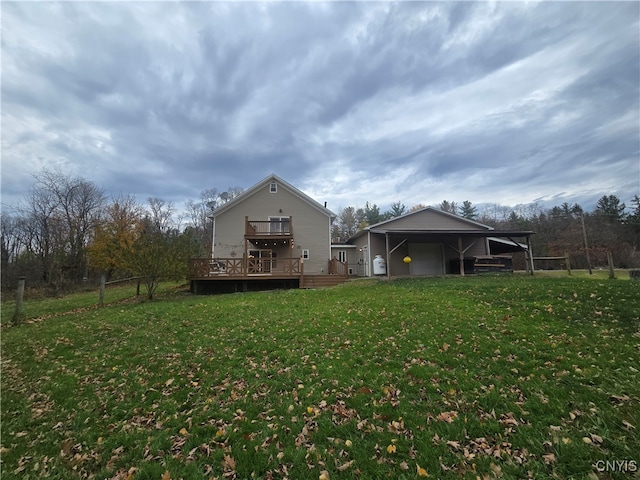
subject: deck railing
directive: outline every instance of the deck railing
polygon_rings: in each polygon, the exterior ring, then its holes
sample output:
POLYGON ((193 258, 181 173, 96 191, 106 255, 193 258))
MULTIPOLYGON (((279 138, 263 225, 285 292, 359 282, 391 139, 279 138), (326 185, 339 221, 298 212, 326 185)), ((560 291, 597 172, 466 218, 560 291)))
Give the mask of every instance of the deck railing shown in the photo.
POLYGON ((346 262, 342 262, 335 257, 329 260, 328 269, 329 274, 336 275, 344 276, 348 276, 348 265, 346 262))
POLYGON ((303 265, 300 258, 251 258, 247 259, 241 258, 217 258, 213 259, 205 258, 199 258, 195 259, 191 259, 189 265, 189 279, 221 277, 275 276, 300 276, 303 272, 303 265))

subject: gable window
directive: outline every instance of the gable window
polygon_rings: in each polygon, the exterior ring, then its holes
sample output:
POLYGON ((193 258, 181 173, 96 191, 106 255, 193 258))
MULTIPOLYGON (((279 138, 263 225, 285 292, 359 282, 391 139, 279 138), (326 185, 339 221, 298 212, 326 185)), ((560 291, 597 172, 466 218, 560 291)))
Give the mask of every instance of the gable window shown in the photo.
POLYGON ((271 182, 270 185, 270 193, 277 193, 277 183, 275 182, 271 182))

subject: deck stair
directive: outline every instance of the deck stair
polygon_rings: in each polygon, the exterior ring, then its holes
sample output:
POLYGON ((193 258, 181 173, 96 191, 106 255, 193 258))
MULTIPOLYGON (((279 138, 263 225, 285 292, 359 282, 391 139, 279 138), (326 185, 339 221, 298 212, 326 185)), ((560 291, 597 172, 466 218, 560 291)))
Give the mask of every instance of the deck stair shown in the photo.
POLYGON ((301 288, 319 288, 335 286, 346 282, 349 280, 349 276, 339 275, 330 275, 324 274, 322 275, 304 275, 304 279, 301 288))

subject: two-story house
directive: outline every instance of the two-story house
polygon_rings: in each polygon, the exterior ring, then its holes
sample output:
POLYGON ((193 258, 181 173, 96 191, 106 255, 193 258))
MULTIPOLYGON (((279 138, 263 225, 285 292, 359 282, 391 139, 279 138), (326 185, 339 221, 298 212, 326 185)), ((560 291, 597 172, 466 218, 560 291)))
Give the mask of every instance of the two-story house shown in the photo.
POLYGON ((191 267, 191 285, 194 292, 209 291, 231 291, 270 287, 295 287, 322 283, 320 278, 332 274, 335 281, 347 271, 335 262, 331 262, 331 225, 336 216, 333 212, 276 175, 271 175, 213 211, 211 215, 213 222, 213 240, 211 258, 194 260, 191 267))

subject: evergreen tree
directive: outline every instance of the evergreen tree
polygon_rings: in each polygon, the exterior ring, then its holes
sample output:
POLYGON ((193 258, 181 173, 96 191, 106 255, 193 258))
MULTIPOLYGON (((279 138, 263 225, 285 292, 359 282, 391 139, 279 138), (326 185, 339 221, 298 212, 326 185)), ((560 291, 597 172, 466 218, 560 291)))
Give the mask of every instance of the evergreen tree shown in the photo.
POLYGON ((473 206, 471 202, 467 200, 465 200, 458 210, 459 215, 466 219, 473 220, 477 219, 477 207, 473 206))

